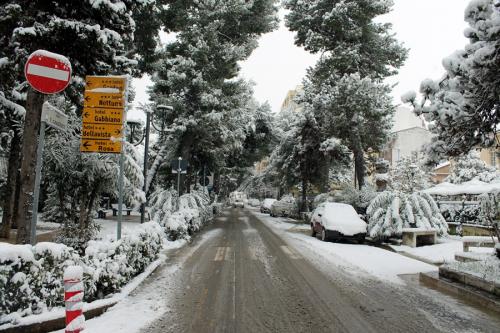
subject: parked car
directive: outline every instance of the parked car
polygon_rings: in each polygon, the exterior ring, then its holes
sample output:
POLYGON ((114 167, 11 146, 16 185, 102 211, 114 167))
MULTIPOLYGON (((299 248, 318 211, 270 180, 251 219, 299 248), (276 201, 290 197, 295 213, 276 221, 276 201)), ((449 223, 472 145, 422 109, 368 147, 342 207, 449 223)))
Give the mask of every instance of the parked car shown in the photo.
POLYGON ((272 205, 276 200, 277 199, 267 198, 265 199, 264 199, 260 207, 260 212, 263 213, 270 213, 271 211, 271 207, 272 205))
POLYGON ((248 198, 248 205, 252 206, 253 207, 260 207, 261 203, 258 199, 254 198, 250 198, 249 200, 248 198))
POLYGON ((319 205, 313 212, 311 220, 311 224, 312 236, 317 236, 318 234, 323 241, 346 239, 354 239, 359 243, 363 243, 365 239, 367 230, 367 225, 358 215, 355 210, 351 205, 341 203, 325 202, 319 205))
POLYGON ((279 201, 275 201, 272 205, 271 208, 270 215, 274 217, 281 216, 286 217, 294 215, 297 210, 297 205, 295 199, 291 196, 286 195, 288 196, 283 196, 279 201))

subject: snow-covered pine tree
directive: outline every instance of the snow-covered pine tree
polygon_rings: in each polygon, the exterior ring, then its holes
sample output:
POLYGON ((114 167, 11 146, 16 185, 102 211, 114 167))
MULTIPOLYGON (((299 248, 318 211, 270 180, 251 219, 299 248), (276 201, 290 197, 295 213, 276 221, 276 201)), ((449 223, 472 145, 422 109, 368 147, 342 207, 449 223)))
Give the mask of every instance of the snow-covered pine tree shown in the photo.
MULTIPOLYGON (((176 40, 166 46, 157 65, 157 71, 154 76, 153 99, 156 104, 170 105, 174 107, 173 112, 155 114, 156 118, 164 123, 169 132, 170 143, 162 142, 158 145, 171 145, 176 156, 180 156, 189 161, 191 170, 196 171, 207 165, 211 170, 221 173, 227 163, 227 158, 241 153, 246 139, 255 126, 255 109, 252 105, 252 89, 248 83, 237 77, 239 69, 238 62, 246 59, 256 47, 259 35, 270 31, 276 27, 276 0, 259 0, 247 2, 232 0, 222 2, 213 2, 170 0, 167 6, 163 6, 162 19, 166 31, 177 33, 176 40)), ((188 173, 186 185, 189 190, 189 184, 193 182, 192 173, 188 173)))
POLYGON ((441 214, 437 205, 434 200, 430 195, 420 192, 410 194, 399 191, 384 191, 372 200, 367 210, 367 214, 369 219, 368 230, 370 237, 377 239, 384 239, 395 236, 401 236, 403 228, 411 228, 413 227, 426 229, 435 228, 439 235, 446 235, 448 230, 448 225, 441 214))
POLYGON ((365 167, 364 152, 369 148, 377 149, 386 142, 392 116, 394 112, 389 94, 391 88, 381 83, 382 79, 395 73, 406 57, 406 51, 394 38, 390 33, 391 25, 374 22, 376 17, 390 12, 392 1, 379 0, 375 1, 361 0, 315 0, 309 1, 287 0, 284 7, 290 11, 286 18, 286 23, 290 30, 297 32, 295 43, 314 53, 321 53, 322 57, 313 69, 309 70, 305 83, 304 95, 302 102, 309 105, 312 109, 325 137, 337 137, 354 153, 355 171, 360 188, 364 185, 365 167))
POLYGON ((488 166, 485 162, 481 160, 479 154, 476 150, 472 150, 467 155, 460 157, 452 164, 449 176, 445 180, 445 181, 456 184, 460 184, 472 180, 478 180, 489 183, 495 180, 500 180, 500 172, 494 167, 488 166))
POLYGON ((406 157, 401 159, 400 159, 392 169, 390 174, 391 178, 391 188, 395 190, 410 194, 428 188, 430 184, 429 174, 425 171, 415 157, 406 157))
POLYGON ((498 41, 500 37, 500 13, 498 0, 475 0, 470 2, 465 10, 464 17, 469 26, 465 31, 465 36, 469 39, 469 43, 464 48, 443 59, 443 65, 446 72, 442 78, 435 81, 427 79, 422 82, 420 88, 422 98, 419 102, 415 92, 410 92, 402 96, 403 102, 412 104, 416 113, 424 115, 432 125, 431 129, 438 137, 428 146, 429 163, 437 163, 443 158, 460 156, 477 147, 491 147, 499 144, 497 134, 499 121, 500 65, 500 45, 498 41))

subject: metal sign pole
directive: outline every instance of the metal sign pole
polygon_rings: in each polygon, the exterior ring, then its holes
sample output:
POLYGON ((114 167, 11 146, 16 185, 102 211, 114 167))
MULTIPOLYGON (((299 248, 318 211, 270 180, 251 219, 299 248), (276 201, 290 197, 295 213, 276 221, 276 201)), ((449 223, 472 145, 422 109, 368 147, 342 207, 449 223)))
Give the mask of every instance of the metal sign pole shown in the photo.
POLYGON ((35 175, 35 182, 33 199, 32 210, 32 216, 30 237, 30 241, 31 245, 36 245, 36 229, 38 210, 39 194, 40 190, 41 176, 41 172, 43 160, 44 141, 45 133, 45 128, 46 126, 44 121, 41 122, 39 140, 37 150, 37 155, 35 175))
POLYGON ((128 105, 127 103, 128 101, 129 80, 128 76, 126 80, 125 91, 125 99, 124 103, 125 105, 123 117, 124 119, 122 127, 123 128, 121 142, 121 148, 119 166, 119 177, 118 188, 119 192, 118 201, 118 212, 117 235, 117 240, 121 240, 121 235, 123 212, 123 195, 124 173, 124 165, 126 136, 127 135, 126 130, 126 117, 128 105))
POLYGON ((181 168, 181 163, 182 157, 179 157, 178 160, 178 167, 177 174, 178 172, 177 187, 178 196, 180 199, 180 177, 182 169, 181 168))

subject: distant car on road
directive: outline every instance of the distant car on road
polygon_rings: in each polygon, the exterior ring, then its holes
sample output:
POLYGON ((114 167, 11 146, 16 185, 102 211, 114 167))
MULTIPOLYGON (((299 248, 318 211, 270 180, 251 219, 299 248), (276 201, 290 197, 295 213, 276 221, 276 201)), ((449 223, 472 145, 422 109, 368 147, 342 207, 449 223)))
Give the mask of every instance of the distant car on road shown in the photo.
POLYGON ((274 202, 278 200, 270 198, 265 198, 262 203, 260 207, 260 212, 263 213, 270 213, 271 211, 271 207, 274 202))
POLYGON ((325 241, 347 239, 354 239, 359 243, 363 243, 365 239, 367 230, 367 224, 360 218, 355 210, 351 205, 341 203, 325 202, 319 205, 313 212, 311 220, 311 224, 312 236, 320 236, 321 240, 325 241))
POLYGON ((239 207, 244 208, 245 204, 245 202, 247 199, 246 194, 242 192, 240 192, 234 191, 236 192, 231 192, 229 196, 230 206, 231 204, 234 208, 239 207))
POLYGON ((272 205, 271 208, 270 215, 274 217, 281 216, 286 217, 294 215, 297 210, 297 205, 295 200, 292 196, 286 195, 288 196, 283 196, 279 201, 275 201, 272 205))

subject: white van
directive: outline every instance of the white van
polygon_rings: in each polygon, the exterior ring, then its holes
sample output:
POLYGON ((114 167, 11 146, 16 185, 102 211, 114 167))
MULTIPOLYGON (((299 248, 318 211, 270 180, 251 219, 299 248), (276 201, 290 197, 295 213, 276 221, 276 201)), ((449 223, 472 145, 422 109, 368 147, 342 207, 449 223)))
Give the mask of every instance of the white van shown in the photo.
POLYGON ((229 196, 229 202, 234 208, 239 207, 244 208, 245 202, 247 200, 246 195, 246 193, 234 191, 236 192, 231 192, 229 196))

